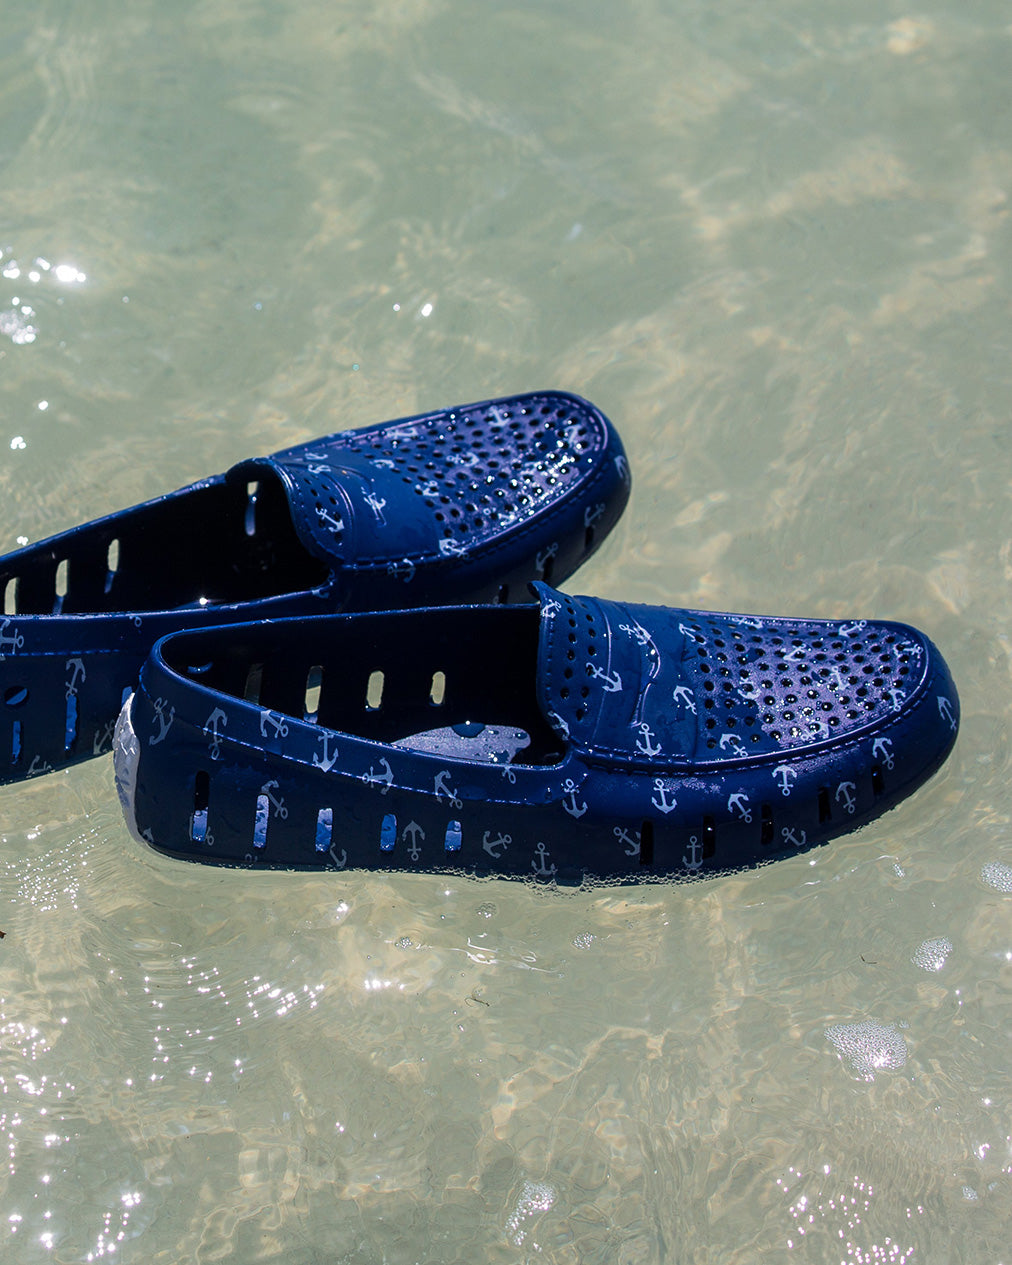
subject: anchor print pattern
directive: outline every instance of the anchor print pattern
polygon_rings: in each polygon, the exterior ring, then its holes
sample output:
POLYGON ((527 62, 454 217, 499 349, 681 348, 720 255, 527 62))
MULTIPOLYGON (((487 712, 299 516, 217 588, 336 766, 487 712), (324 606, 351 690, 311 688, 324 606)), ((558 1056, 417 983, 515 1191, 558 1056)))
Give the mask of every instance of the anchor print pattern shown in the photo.
POLYGON ((613 827, 613 833, 619 843, 624 844, 624 855, 631 857, 636 857, 640 856, 641 840, 640 832, 634 830, 630 832, 628 828, 617 825, 613 827))
POLYGON ((312 764, 326 772, 333 768, 339 758, 336 743, 332 751, 330 745, 333 735, 325 731, 318 734, 318 742, 322 750, 314 753, 312 757, 312 764))
POLYGON ((586 813, 588 805, 577 797, 577 784, 571 779, 566 779, 562 785, 563 797, 562 801, 564 810, 571 816, 578 819, 586 813))
POLYGON ((414 578, 416 573, 416 564, 410 559, 406 557, 398 561, 390 562, 387 567, 387 574, 393 578, 401 581, 406 584, 411 582, 414 578))
POLYGON ((653 783, 653 794, 650 802, 656 809, 668 815, 678 806, 672 783, 662 778, 656 778, 653 783))
POLYGON ((393 782, 393 772, 387 759, 383 757, 380 761, 380 772, 371 764, 368 772, 360 774, 360 780, 367 784, 379 785, 383 794, 387 794, 393 782))
POLYGON ((261 794, 266 796, 273 810, 273 817, 283 819, 288 819, 289 811, 285 804, 284 799, 279 797, 275 794, 279 789, 279 784, 277 780, 269 780, 261 786, 261 794))
POLYGON ((287 737, 289 732, 288 725, 283 717, 273 713, 269 710, 262 709, 260 713, 260 732, 262 737, 287 737))
POLYGON ((209 747, 209 752, 211 760, 219 760, 221 751, 221 730, 227 726, 228 720, 226 712, 220 708, 215 708, 208 717, 202 732, 210 738, 209 747))
POLYGON ((408 843, 407 853, 412 861, 416 863, 421 855, 421 844, 425 838, 425 831, 418 823, 412 820, 403 829, 401 838, 408 843))
POLYGON ((24 637, 15 624, 13 632, 7 632, 13 621, 9 618, 4 618, 0 626, 0 661, 5 660, 9 655, 13 655, 24 646, 24 637))
POLYGON ((556 864, 546 865, 549 855, 547 847, 542 841, 536 845, 536 856, 531 862, 531 866, 536 876, 540 878, 547 878, 553 876, 557 871, 556 864))
POLYGON ((456 790, 451 787, 449 782, 450 776, 448 770, 441 770, 434 778, 434 792, 437 800, 447 800, 453 807, 458 808, 462 807, 462 800, 458 798, 456 790))
POLYGON ((151 734, 148 739, 149 745, 154 746, 164 741, 171 727, 175 717, 175 706, 170 706, 166 717, 166 699, 159 698, 154 701, 154 710, 157 718, 158 728, 157 733, 151 734))
POLYGON ((490 837, 491 833, 486 830, 483 834, 482 844, 483 850, 496 860, 500 859, 503 853, 512 842, 512 837, 508 834, 497 833, 494 839, 490 837))

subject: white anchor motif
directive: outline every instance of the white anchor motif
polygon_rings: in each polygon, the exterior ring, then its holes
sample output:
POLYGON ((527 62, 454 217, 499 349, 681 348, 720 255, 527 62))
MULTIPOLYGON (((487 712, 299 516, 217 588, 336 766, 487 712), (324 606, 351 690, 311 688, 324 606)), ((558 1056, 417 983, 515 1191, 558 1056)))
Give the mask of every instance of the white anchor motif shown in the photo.
POLYGON ((678 704, 685 707, 693 715, 697 714, 697 711, 692 694, 688 686, 680 685, 673 690, 673 701, 678 704))
POLYGON ((103 728, 96 731, 93 743, 93 754, 98 755, 109 749, 112 744, 116 722, 113 720, 107 722, 103 728))
POLYGON ((266 738, 268 734, 268 726, 272 729, 274 737, 286 737, 290 729, 282 717, 274 715, 269 709, 260 709, 260 725, 261 735, 266 738))
POLYGON ((619 455, 614 460, 616 470, 622 480, 629 481, 629 467, 625 456, 619 455))
POLYGON ((780 764, 772 771, 772 775, 778 782, 780 789, 785 797, 790 795, 793 783, 797 776, 797 771, 788 765, 780 764))
POLYGON ((884 737, 877 737, 873 743, 872 752, 873 758, 879 759, 888 771, 894 767, 895 759, 891 749, 892 745, 892 740, 884 737))
POLYGON ((642 752, 649 757, 656 755, 661 751, 661 745, 655 745, 652 741, 654 735, 647 721, 643 721, 633 726, 640 731, 640 736, 636 741, 636 749, 642 752))
POLYGON ((600 679, 603 683, 603 687, 605 691, 611 693, 622 692, 623 686, 621 677, 617 671, 613 672, 608 672, 607 670, 597 666, 590 667, 590 676, 595 679, 600 679))
POLYGON ((386 432, 388 439, 394 442, 398 442, 416 439, 419 435, 419 431, 418 427, 412 424, 407 424, 402 426, 392 428, 386 432))
POLYGON ((227 714, 220 708, 215 708, 206 720, 202 733, 210 736, 209 752, 211 759, 218 760, 220 753, 221 736, 219 732, 219 725, 223 728, 227 726, 227 714))
POLYGON ((363 782, 367 784, 383 784, 382 794, 387 794, 393 781, 393 775, 388 760, 384 757, 379 761, 383 769, 383 773, 377 773, 371 764, 369 772, 360 775, 363 782))
POLYGON ((867 620, 859 620, 839 626, 839 633, 846 637, 853 637, 860 633, 867 625, 867 620))
POLYGON ((445 538, 439 539, 439 551, 443 556, 452 557, 458 557, 465 556, 468 552, 466 546, 450 538, 445 538))
POLYGON ((441 770, 434 778, 434 792, 438 800, 445 796, 453 807, 458 808, 462 807, 462 802, 457 796, 457 791, 449 785, 449 779, 450 775, 448 770, 441 770))
POLYGON ((605 502, 601 502, 593 506, 587 506, 584 511, 584 527, 588 528, 595 524, 604 514, 607 508, 605 502))
POLYGON ((424 497, 431 498, 437 497, 440 493, 439 483, 435 480, 430 480, 425 483, 419 483, 415 485, 415 491, 424 497))
POLYGON ((532 868, 537 876, 542 877, 548 877, 556 873, 556 866, 553 862, 550 867, 546 867, 545 863, 548 857, 548 852, 546 846, 543 842, 539 842, 536 847, 537 858, 531 861, 532 868))
POLYGON ((399 561, 393 561, 388 564, 387 571, 388 575, 395 579, 402 579, 404 583, 409 583, 413 578, 416 572, 416 567, 414 563, 411 559, 405 557, 399 561))
POLYGON ((0 628, 0 661, 6 658, 8 653, 13 654, 23 646, 24 642, 23 634, 18 631, 16 625, 13 633, 8 634, 6 630, 12 622, 10 618, 4 618, 0 628))
POLYGON ((758 618, 749 616, 730 616, 727 621, 734 625, 742 626, 758 630, 764 628, 764 621, 758 618))
POLYGON ((66 683, 66 697, 69 698, 76 695, 78 682, 83 683, 86 679, 87 674, 82 658, 77 657, 66 660, 65 670, 72 670, 72 674, 66 683))
POLYGON ((343 869, 347 862, 347 854, 345 849, 341 850, 340 859, 334 850, 336 845, 332 845, 328 851, 328 853, 334 863, 335 868, 339 869, 343 869))
POLYGON ((721 750, 727 750, 729 749, 736 750, 740 749, 741 739, 737 734, 729 732, 722 732, 719 742, 719 746, 721 750))
POLYGON ((667 814, 674 810, 677 806, 677 800, 669 784, 662 778, 656 778, 653 783, 654 794, 651 798, 651 803, 659 810, 667 814), (668 798, 669 792, 672 797, 668 798))
POLYGON ((543 574, 549 561, 557 556, 559 548, 559 542, 555 541, 537 553, 535 561, 537 571, 543 574))
POLYGON ((886 693, 891 705, 893 712, 900 712, 903 701, 903 693, 898 689, 892 686, 886 693))
POLYGON ((952 731, 956 730, 956 722, 955 711, 950 699, 943 695, 938 695, 937 700, 939 713, 945 722, 948 723, 952 731))
POLYGON ((344 531, 344 524, 341 518, 330 513, 321 506, 317 504, 316 509, 316 513, 319 520, 332 534, 338 534, 344 531))
POLYGON ((697 836, 694 835, 689 838, 690 859, 683 854, 682 861, 686 868, 690 871, 695 871, 702 867, 701 846, 697 836))
POLYGON ((153 704, 159 727, 158 735, 149 735, 149 745, 157 745, 164 740, 173 722, 175 713, 174 705, 170 707, 168 717, 165 714, 166 700, 158 697, 153 704))
POLYGON ((807 833, 802 829, 800 839, 796 836, 792 828, 782 827, 781 834, 785 842, 799 848, 803 847, 807 842, 807 833))
POLYGON ((845 811, 852 815, 855 811, 856 805, 856 801, 853 793, 856 792, 856 786, 853 782, 847 781, 841 781, 836 790, 835 795, 836 800, 843 804, 845 811))
POLYGON ((265 795, 274 809, 274 816, 283 819, 287 819, 289 813, 283 798, 275 796, 274 792, 279 789, 279 785, 278 781, 273 779, 266 782, 261 788, 261 795, 265 795))
POLYGON ((650 635, 637 621, 632 624, 619 624, 619 630, 625 632, 636 641, 638 645, 643 646, 651 644, 652 640, 650 635))
POLYGON ((794 647, 783 654, 783 661, 794 663, 801 661, 805 658, 805 651, 803 647, 794 647))
POLYGON ((402 839, 409 840, 408 854, 413 862, 417 862, 421 852, 420 842, 425 839, 425 831, 418 823, 412 820, 404 828, 402 832, 402 839))
POLYGON ((583 816, 588 807, 585 801, 577 801, 577 785, 571 778, 567 778, 562 785, 563 797, 563 807, 567 813, 577 819, 583 816))
POLYGON ((640 849, 640 832, 635 830, 631 833, 625 828, 617 825, 613 827, 613 833, 620 843, 626 844, 624 854, 631 857, 639 855, 640 849))
POLYGON ((395 465, 394 461, 388 458, 374 458, 372 462, 373 465, 378 468, 389 469, 394 469, 395 465))
POLYGON ((307 463, 307 471, 310 475, 317 476, 324 474, 331 473, 331 466, 327 464, 320 464, 322 461, 322 455, 318 457, 316 454, 307 453, 307 458, 311 459, 315 458, 317 464, 307 463))
POLYGON ((561 733, 564 738, 568 739, 570 735, 570 731, 568 723, 554 711, 549 711, 547 714, 548 718, 556 729, 561 733))
POLYGON ((375 492, 369 491, 363 498, 373 511, 378 523, 384 526, 386 525, 386 521, 382 511, 386 503, 386 499, 379 496, 375 492))
POLYGON ((52 771, 53 766, 46 761, 36 754, 26 772, 26 777, 32 777, 52 771))
POLYGON ((541 609, 541 617, 546 620, 553 619, 562 608, 561 603, 553 597, 545 601, 541 609))
POLYGON ((749 805, 749 796, 742 790, 731 794, 728 799, 727 804, 728 811, 733 816, 736 812, 742 822, 751 823, 752 815, 749 805))
POLYGON ((318 740, 322 747, 322 753, 314 753, 312 760, 313 765, 325 771, 329 771, 334 765, 338 758, 338 750, 336 744, 332 753, 329 749, 331 734, 323 730, 318 736, 318 740))
POLYGON ((500 859, 502 851, 505 851, 512 842, 512 837, 508 834, 499 833, 496 839, 490 839, 490 831, 484 831, 482 845, 484 850, 494 859, 500 859), (497 848, 501 850, 496 851, 497 848))

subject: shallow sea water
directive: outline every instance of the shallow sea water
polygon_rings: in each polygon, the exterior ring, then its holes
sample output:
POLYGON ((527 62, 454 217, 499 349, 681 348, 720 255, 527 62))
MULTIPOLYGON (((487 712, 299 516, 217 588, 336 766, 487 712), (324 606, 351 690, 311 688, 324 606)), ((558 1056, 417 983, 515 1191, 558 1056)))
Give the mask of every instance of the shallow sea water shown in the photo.
POLYGON ((635 478, 626 519, 568 589, 611 597, 759 613, 903 619, 926 629, 950 661, 964 704, 962 735, 946 767, 922 792, 872 827, 804 857, 699 884, 577 890, 421 876, 268 875, 201 870, 141 850, 121 823, 108 759, 0 791, 0 1254, 5 1262, 523 1263, 1008 1262, 1012 1197, 1012 560, 1010 15, 1006 4, 644 0, 465 4, 439 0, 85 3, 8 7, 0 39, 0 548, 7 549, 324 431, 519 390, 558 385, 593 398, 622 430, 635 478))

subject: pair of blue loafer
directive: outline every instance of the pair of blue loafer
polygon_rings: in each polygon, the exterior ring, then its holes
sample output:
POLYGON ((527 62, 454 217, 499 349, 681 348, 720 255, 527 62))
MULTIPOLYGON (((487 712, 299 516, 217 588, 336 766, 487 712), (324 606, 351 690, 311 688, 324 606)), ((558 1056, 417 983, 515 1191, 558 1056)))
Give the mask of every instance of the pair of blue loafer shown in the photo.
POLYGON ((556 589, 594 550, 620 516, 630 492, 627 462, 615 429, 598 409, 571 394, 546 392, 490 401, 339 434, 235 467, 226 474, 57 536, 0 560, 6 607, 0 623, 0 678, 5 714, 0 778, 11 782, 115 748, 116 780, 128 822, 138 837, 170 855, 201 861, 292 868, 438 870, 571 880, 693 876, 753 865, 820 844, 881 814, 926 781, 951 749, 958 723, 957 695, 941 655, 921 633, 900 624, 772 619, 635 605, 566 595, 556 589))

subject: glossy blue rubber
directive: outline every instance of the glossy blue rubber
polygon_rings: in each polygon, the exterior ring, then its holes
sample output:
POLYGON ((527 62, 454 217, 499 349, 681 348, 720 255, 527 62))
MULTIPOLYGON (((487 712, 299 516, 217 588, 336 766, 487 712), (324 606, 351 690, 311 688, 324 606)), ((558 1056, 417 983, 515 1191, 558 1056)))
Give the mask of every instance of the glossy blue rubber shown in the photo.
POLYGON ((0 619, 0 782, 11 782, 109 751, 117 714, 155 640, 175 630, 286 616, 459 603, 528 601, 530 580, 566 577, 595 549, 617 520, 629 496, 628 468, 620 440, 607 418, 594 405, 569 394, 549 391, 477 403, 337 434, 240 464, 222 475, 57 535, 0 559, 4 612, 0 619))
POLYGON ((867 823, 910 794, 940 766, 956 737, 959 700, 944 661, 927 638, 906 625, 859 620, 847 623, 716 614, 571 597, 537 584, 537 605, 430 609, 282 621, 172 636, 155 646, 117 729, 116 766, 121 799, 135 835, 173 856, 208 862, 300 868, 442 870, 566 881, 698 876, 745 867, 805 850, 867 823))

